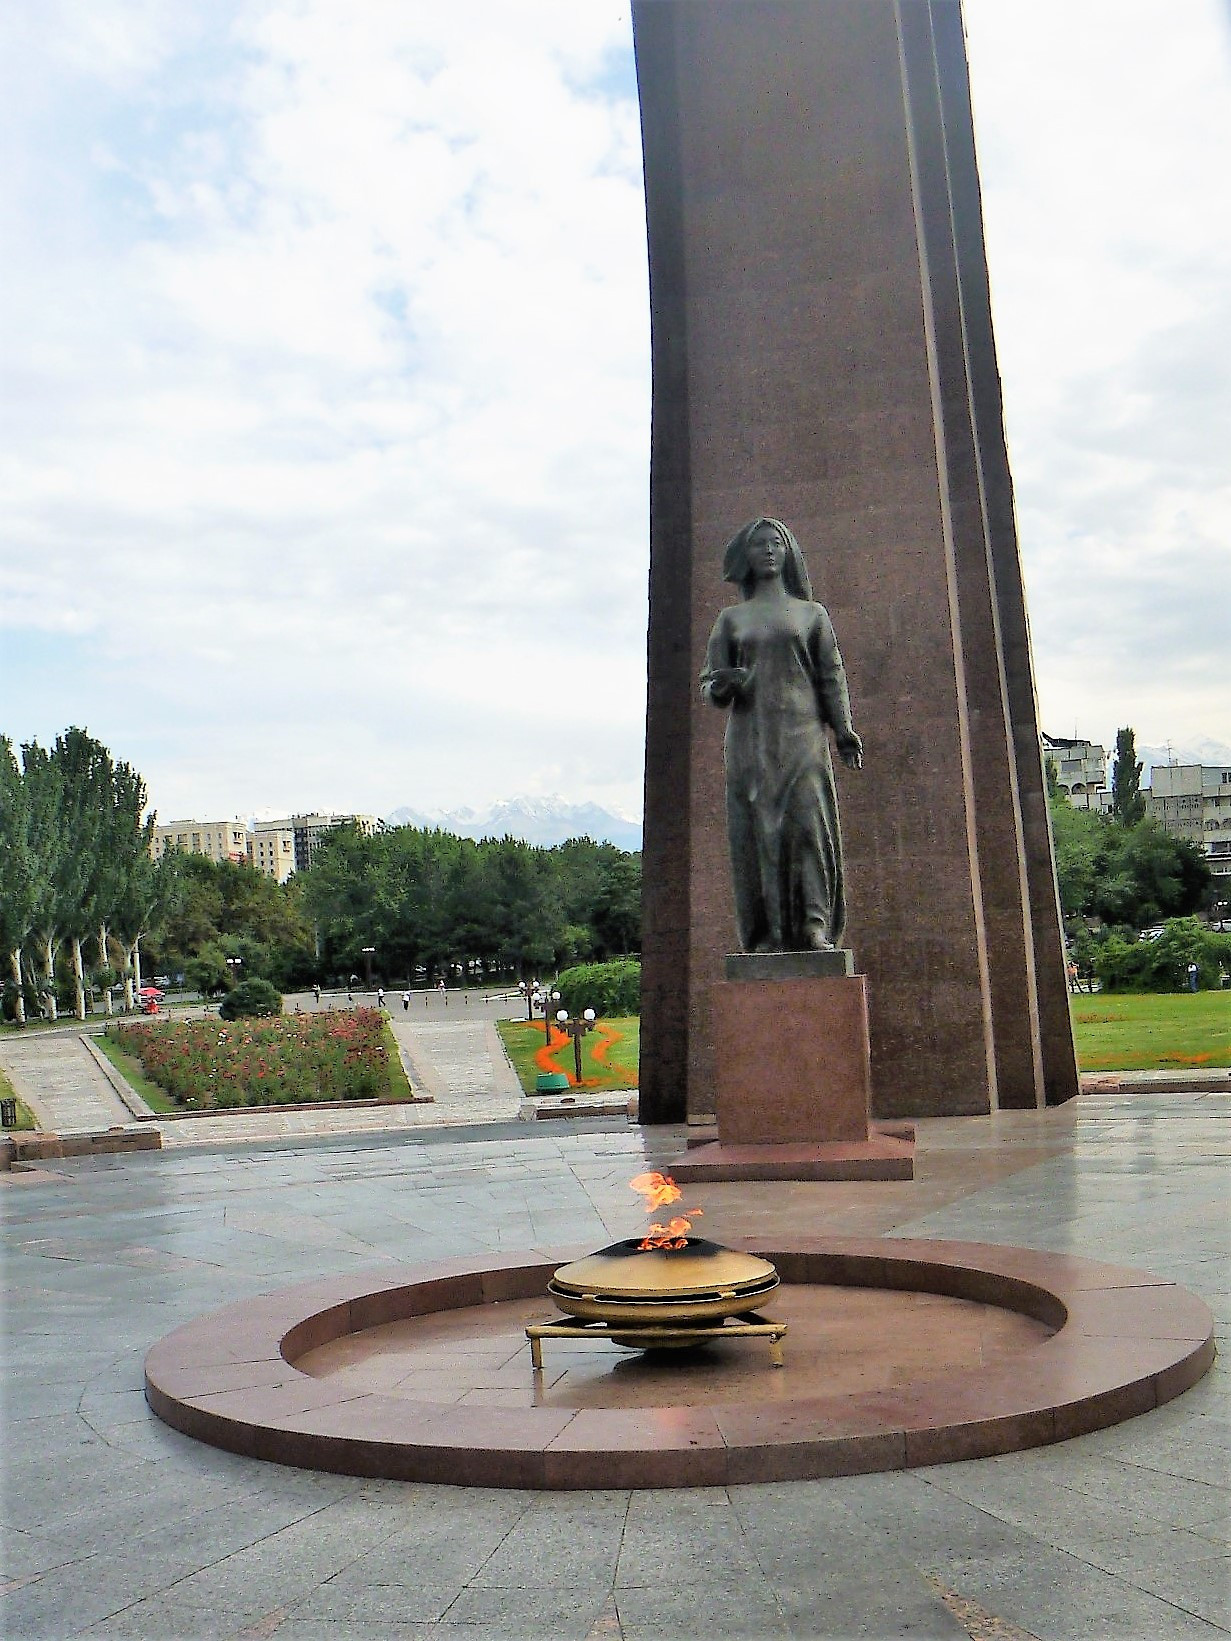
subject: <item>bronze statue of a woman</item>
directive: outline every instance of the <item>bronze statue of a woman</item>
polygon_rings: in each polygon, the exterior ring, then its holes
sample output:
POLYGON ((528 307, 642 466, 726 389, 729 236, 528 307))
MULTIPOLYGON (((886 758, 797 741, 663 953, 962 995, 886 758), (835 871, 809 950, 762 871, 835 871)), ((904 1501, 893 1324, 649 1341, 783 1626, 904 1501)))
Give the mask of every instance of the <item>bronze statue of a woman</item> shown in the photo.
POLYGON ((862 742, 853 727, 845 671, 828 612, 815 601, 799 544, 784 523, 763 516, 747 524, 726 546, 723 579, 741 587, 742 603, 723 609, 713 629, 701 678, 703 696, 716 706, 731 708, 725 739, 727 818, 739 940, 743 951, 830 950, 842 941, 846 918, 840 826, 828 731, 832 729, 842 762, 855 770, 862 766, 862 742))

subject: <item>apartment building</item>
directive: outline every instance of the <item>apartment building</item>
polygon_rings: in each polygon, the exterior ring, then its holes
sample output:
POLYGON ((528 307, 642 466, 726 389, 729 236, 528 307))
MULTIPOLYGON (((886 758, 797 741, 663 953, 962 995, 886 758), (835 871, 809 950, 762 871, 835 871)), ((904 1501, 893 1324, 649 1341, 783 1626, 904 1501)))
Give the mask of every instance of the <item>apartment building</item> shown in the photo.
POLYGON ((280 883, 284 883, 295 873, 295 845, 293 828, 285 822, 258 822, 254 823, 249 839, 249 860, 258 871, 280 883))
POLYGON ((383 819, 370 815, 313 812, 273 821, 248 822, 239 818, 217 821, 182 820, 155 827, 150 850, 156 860, 170 849, 204 855, 215 861, 248 862, 265 875, 281 883, 308 866, 324 834, 342 824, 352 824, 368 837, 383 829, 383 819))
POLYGON ((204 821, 188 819, 155 826, 151 844, 151 853, 155 859, 161 858, 168 850, 175 849, 185 853, 204 855, 214 861, 229 860, 239 862, 248 860, 248 822, 237 817, 224 820, 204 821))
POLYGON ((1159 821, 1169 832, 1200 847, 1213 873, 1218 877, 1231 879, 1231 767, 1175 764, 1153 766, 1150 786, 1144 791, 1148 814, 1159 821))
POLYGON ((1044 758, 1055 767, 1059 783, 1073 807, 1102 811, 1110 811, 1112 796, 1108 787, 1106 751, 1103 747, 1085 740, 1053 737, 1043 733, 1042 740, 1044 758))
POLYGON ((369 815, 324 813, 315 812, 292 816, 288 822, 280 823, 292 827, 294 841, 295 871, 307 870, 324 834, 333 828, 347 824, 354 825, 364 836, 371 836, 384 828, 384 822, 378 817, 369 815))

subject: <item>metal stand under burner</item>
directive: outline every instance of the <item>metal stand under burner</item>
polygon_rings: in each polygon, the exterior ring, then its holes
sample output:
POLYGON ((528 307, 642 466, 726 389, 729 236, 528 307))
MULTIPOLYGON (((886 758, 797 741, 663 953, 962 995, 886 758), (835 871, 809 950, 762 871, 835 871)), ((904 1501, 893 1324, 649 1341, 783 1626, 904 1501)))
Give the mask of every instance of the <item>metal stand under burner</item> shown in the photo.
POLYGON ((626 1323, 588 1320, 573 1318, 554 1323, 528 1325, 524 1331, 530 1343, 533 1369, 538 1372, 543 1370, 542 1339, 547 1338, 614 1343, 632 1349, 681 1348, 719 1338, 763 1338, 768 1340, 771 1364, 775 1367, 785 1366, 781 1341, 787 1330, 786 1322, 772 1322, 748 1313, 745 1318, 729 1317, 712 1325, 683 1324, 679 1325, 643 1323, 639 1326, 626 1323))

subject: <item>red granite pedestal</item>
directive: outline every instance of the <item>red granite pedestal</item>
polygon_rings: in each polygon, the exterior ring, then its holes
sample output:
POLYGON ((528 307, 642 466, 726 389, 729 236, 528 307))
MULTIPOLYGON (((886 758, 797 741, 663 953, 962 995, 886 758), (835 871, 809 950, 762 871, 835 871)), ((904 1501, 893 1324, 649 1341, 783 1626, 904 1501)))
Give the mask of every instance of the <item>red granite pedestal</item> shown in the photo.
MULTIPOLYGON (((863 976, 833 972, 822 977, 728 979, 711 988, 712 1027, 716 1056, 715 1091, 717 1138, 692 1148, 671 1167, 678 1182, 773 1179, 836 1180, 908 1179, 913 1177, 913 1131, 900 1125, 889 1132, 870 1123, 871 1071, 866 983, 863 976)), ((803 954, 789 954, 797 970, 803 954)))

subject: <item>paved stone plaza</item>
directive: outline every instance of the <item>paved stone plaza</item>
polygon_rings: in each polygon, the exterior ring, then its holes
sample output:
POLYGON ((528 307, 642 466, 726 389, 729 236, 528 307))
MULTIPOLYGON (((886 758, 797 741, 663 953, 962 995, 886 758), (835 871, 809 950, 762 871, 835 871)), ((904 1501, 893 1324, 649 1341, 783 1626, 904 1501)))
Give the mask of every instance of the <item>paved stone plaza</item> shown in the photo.
MULTIPOLYGON (((734 1637, 1174 1638, 1227 1633, 1231 1534, 1225 1366, 1166 1408, 1094 1436, 1005 1458, 856 1478, 726 1489, 630 1492, 526 1493, 368 1482, 241 1460, 178 1435, 150 1416, 141 1391, 144 1352, 176 1325, 223 1304, 309 1278, 440 1257, 612 1240, 641 1222, 628 1177, 679 1152, 680 1131, 605 1123, 457 1126, 448 1127, 216 1145, 54 1163, 1 1177, 7 1223, 5 1634, 24 1637, 263 1638, 316 1641, 385 1637, 534 1637, 541 1641, 734 1637)), ((758 1236, 783 1225, 814 1234, 933 1236, 1028 1244, 1141 1267, 1189 1286, 1216 1310, 1223 1351, 1229 1311, 1226 1096, 1138 1092, 1085 1098, 1057 1111, 922 1122, 916 1180, 878 1184, 715 1184, 704 1189, 707 1235, 758 1236)), ((475 1058, 458 1038, 459 1066, 475 1058)))

